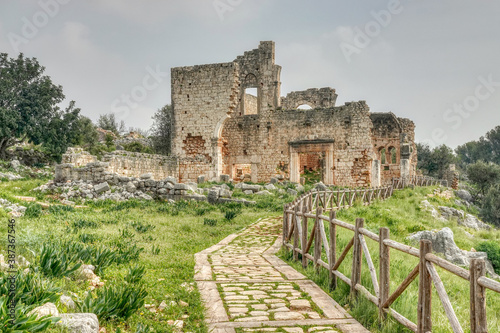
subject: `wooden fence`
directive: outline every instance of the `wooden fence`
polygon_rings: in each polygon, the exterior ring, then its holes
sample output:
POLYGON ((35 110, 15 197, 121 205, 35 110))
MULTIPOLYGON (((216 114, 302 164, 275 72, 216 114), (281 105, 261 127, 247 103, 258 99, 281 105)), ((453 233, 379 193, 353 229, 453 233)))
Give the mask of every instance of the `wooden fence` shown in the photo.
MULTIPOLYGON (((445 269, 470 283, 470 333, 487 333, 486 300, 486 288, 500 293, 500 283, 485 277, 485 262, 480 259, 472 259, 469 271, 457 266, 433 254, 431 241, 421 240, 419 249, 391 240, 389 228, 380 228, 378 235, 364 228, 364 219, 359 218, 354 225, 336 219, 336 211, 353 205, 356 198, 366 205, 376 199, 383 200, 390 197, 393 192, 393 186, 373 189, 311 191, 302 195, 284 208, 283 225, 283 248, 293 250, 293 259, 298 261, 300 253, 303 267, 307 267, 308 262, 312 262, 317 271, 323 268, 328 270, 330 279, 330 288, 336 289, 338 278, 350 286, 351 297, 364 296, 378 307, 381 321, 389 315, 413 332, 423 333, 432 332, 431 309, 431 294, 432 283, 440 299, 453 332, 464 332, 458 320, 444 286, 435 266, 445 269), (419 262, 398 288, 391 293, 390 288, 390 248, 418 258, 419 262), (414 323, 390 307, 418 276, 419 280, 417 315, 418 321, 414 323), (347 229, 354 233, 353 237, 337 258, 337 228, 347 229), (374 294, 361 284, 361 271, 363 255, 369 268, 374 294), (366 242, 366 237, 379 244, 379 260, 378 275, 366 242), (351 276, 347 277, 338 270, 352 248, 353 258, 351 276), (314 224, 311 233, 308 232, 308 225, 311 220, 314 224), (329 224, 329 235, 325 230, 325 223, 329 224), (326 261, 321 260, 324 247, 326 261), (309 253, 314 242, 313 254, 309 253), (329 210, 329 215, 322 215, 329 210)), ((414 179, 421 184, 421 179, 414 179)))
POLYGON ((440 185, 448 187, 448 180, 439 180, 431 177, 425 176, 413 176, 408 178, 392 178, 392 187, 395 189, 402 189, 411 186, 411 185, 416 186, 429 186, 440 185))

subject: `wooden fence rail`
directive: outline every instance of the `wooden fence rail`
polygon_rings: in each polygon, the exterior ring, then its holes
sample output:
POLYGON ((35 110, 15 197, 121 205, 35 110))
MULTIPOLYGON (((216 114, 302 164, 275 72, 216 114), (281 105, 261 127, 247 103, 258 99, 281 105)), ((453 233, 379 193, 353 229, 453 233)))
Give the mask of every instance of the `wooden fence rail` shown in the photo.
POLYGON ((486 277, 484 259, 472 259, 469 271, 433 254, 431 241, 424 240, 420 241, 420 248, 416 248, 391 240, 389 228, 380 228, 378 235, 364 228, 364 219, 357 218, 355 226, 336 219, 336 211, 351 207, 357 200, 367 206, 375 200, 385 200, 392 195, 394 188, 401 188, 412 184, 418 186, 442 184, 442 182, 422 177, 414 177, 408 181, 394 180, 395 186, 359 190, 349 189, 318 191, 309 191, 284 207, 283 224, 283 247, 292 251, 294 260, 298 260, 300 255, 303 267, 307 267, 308 263, 312 262, 316 270, 328 269, 331 289, 335 289, 339 279, 349 285, 351 297, 355 298, 362 294, 379 308, 379 319, 384 320, 388 314, 401 324, 414 332, 425 333, 432 331, 431 310, 431 294, 433 284, 454 333, 463 332, 445 288, 435 267, 439 267, 469 282, 470 286, 470 333, 487 333, 486 298, 486 288, 500 294, 500 283, 486 277), (419 258, 419 262, 399 286, 391 294, 390 285, 390 249, 419 258), (417 323, 414 323, 392 308, 393 304, 418 276, 418 288, 417 323), (338 246, 336 238, 339 227, 353 232, 353 237, 337 258, 338 246), (361 272, 363 256, 369 269, 374 295, 361 283, 361 272), (379 267, 375 266, 366 242, 366 237, 379 243, 379 267), (351 274, 349 278, 338 270, 351 250, 353 255, 351 274), (308 230, 309 222, 314 223, 311 234, 308 230), (328 237, 324 227, 326 223, 329 227, 328 237), (324 248, 326 262, 321 259, 324 248), (314 243, 314 253, 309 253, 314 243))

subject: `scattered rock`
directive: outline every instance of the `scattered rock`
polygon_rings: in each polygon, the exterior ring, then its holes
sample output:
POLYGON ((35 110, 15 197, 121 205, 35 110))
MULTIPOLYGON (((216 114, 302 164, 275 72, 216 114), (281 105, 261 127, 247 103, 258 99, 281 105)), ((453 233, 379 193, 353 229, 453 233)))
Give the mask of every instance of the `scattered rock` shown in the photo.
POLYGON ((110 190, 110 187, 108 183, 106 182, 105 182, 94 186, 94 191, 98 194, 100 194, 106 192, 110 190))
POLYGON ((470 263, 469 259, 478 258, 484 259, 486 263, 486 269, 489 274, 495 278, 499 277, 494 271, 490 261, 487 258, 487 254, 484 252, 471 252, 460 249, 455 243, 453 231, 449 228, 446 227, 441 230, 436 232, 432 231, 421 231, 409 236, 408 239, 417 242, 424 239, 432 242, 432 248, 434 252, 444 254, 445 259, 457 265, 469 267, 470 263))
POLYGON ((272 193, 266 190, 263 190, 255 193, 256 195, 260 195, 264 196, 273 195, 272 193))
POLYGON ((60 298, 60 303, 68 308, 72 310, 76 308, 76 304, 75 303, 72 299, 72 298, 68 296, 62 295, 60 298))
POLYGON ((470 192, 466 190, 459 190, 455 192, 456 196, 465 201, 470 203, 473 202, 473 198, 470 192))
POLYGON ((287 188, 287 193, 293 196, 295 196, 299 193, 297 191, 289 188, 288 190, 287 188))
POLYGON ((59 316, 59 313, 56 307, 53 303, 47 303, 43 305, 34 309, 28 313, 28 315, 37 314, 37 319, 38 319, 45 316, 51 316, 55 317, 59 316))
POLYGON ((321 182, 320 182, 316 184, 315 185, 315 189, 318 191, 325 191, 327 190, 327 186, 321 182))
POLYGON ((72 333, 99 333, 99 323, 98 319, 96 315, 92 313, 72 313, 68 314, 61 314, 57 316, 62 318, 57 324, 66 327, 72 333))
POLYGON ((269 191, 274 190, 277 188, 272 184, 268 184, 264 186, 265 189, 269 191))

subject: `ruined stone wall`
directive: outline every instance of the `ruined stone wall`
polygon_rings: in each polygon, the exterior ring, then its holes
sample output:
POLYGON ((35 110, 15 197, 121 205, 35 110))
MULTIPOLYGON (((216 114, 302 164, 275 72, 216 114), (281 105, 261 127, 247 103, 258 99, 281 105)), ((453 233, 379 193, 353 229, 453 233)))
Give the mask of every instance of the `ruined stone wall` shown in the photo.
POLYGON ((218 172, 220 156, 218 148, 218 133, 224 121, 236 109, 239 89, 238 67, 236 63, 218 64, 176 68, 172 68, 172 84, 173 126, 172 154, 180 158, 187 171, 182 171, 182 175, 188 180, 195 180, 191 175, 205 175, 209 178, 213 178, 218 172), (198 172, 190 171, 189 163, 200 164, 198 172), (201 167, 203 165, 212 167, 201 167))
POLYGON ((117 174, 121 176, 134 177, 139 177, 144 174, 151 173, 154 180, 162 180, 169 176, 178 177, 178 162, 176 158, 167 156, 150 154, 138 153, 122 151, 115 151, 103 156, 102 161, 107 162, 108 166, 106 171, 117 174))
POLYGON ((227 154, 224 159, 226 170, 230 171, 232 164, 252 164, 252 174, 256 181, 266 181, 277 174, 280 165, 287 169, 290 163, 290 142, 321 140, 329 139, 334 141, 334 165, 333 169, 335 184, 347 186, 366 186, 370 185, 371 161, 374 155, 371 137, 372 123, 370 119, 368 107, 365 101, 349 103, 340 107, 311 110, 280 110, 273 112, 269 118, 254 116, 239 116, 228 119, 224 127, 223 136, 228 142, 227 154))
POLYGON ((67 163, 72 164, 76 166, 82 166, 97 161, 97 157, 92 155, 81 148, 73 148, 71 147, 67 149, 66 153, 62 155, 62 163, 67 163))
POLYGON ((313 88, 303 91, 298 91, 292 92, 287 94, 287 96, 282 98, 281 104, 283 109, 288 110, 295 109, 301 105, 306 104, 313 108, 326 108, 335 107, 337 96, 334 89, 328 87, 326 88, 320 88, 322 89, 313 88))

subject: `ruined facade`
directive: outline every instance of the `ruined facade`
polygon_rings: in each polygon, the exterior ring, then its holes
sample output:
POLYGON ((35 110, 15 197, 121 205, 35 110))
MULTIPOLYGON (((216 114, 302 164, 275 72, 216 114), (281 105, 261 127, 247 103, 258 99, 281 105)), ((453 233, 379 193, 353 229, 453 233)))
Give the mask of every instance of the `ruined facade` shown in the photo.
POLYGON ((172 69, 172 89, 173 121, 172 154, 178 158, 179 167, 178 176, 181 181, 194 181, 200 175, 213 180, 224 173, 235 179, 241 175, 249 173, 253 182, 264 182, 279 174, 292 181, 298 182, 302 172, 320 168, 323 182, 334 185, 347 186, 377 186, 389 182, 394 177, 414 175, 416 168, 416 148, 414 142, 414 125, 411 120, 399 118, 391 113, 371 113, 367 104, 363 101, 347 103, 336 107, 337 94, 333 88, 310 89, 291 93, 281 98, 280 66, 275 64, 275 42, 261 42, 258 48, 236 58, 233 62, 177 68, 172 69), (301 105, 307 105, 312 108, 308 110, 297 109, 301 105))

